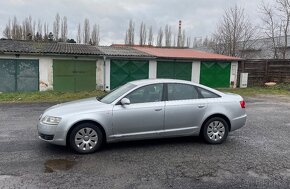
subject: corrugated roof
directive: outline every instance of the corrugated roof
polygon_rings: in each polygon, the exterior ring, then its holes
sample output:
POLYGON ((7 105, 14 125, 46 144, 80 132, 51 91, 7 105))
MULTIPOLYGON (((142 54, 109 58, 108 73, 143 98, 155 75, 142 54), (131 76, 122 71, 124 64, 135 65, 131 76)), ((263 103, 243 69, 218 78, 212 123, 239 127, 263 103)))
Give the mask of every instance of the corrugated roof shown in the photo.
POLYGON ((0 53, 11 53, 38 54, 59 54, 80 55, 100 55, 103 53, 99 50, 98 50, 96 46, 81 44, 66 43, 46 42, 34 42, 30 41, 10 40, 0 40, 0 53))
POLYGON ((167 48, 147 47, 139 47, 134 46, 133 48, 144 52, 150 54, 154 56, 165 58, 171 58, 190 59, 209 60, 241 60, 240 58, 228 56, 217 54, 199 51, 187 48, 167 48))
POLYGON ((147 57, 155 57, 145 52, 137 50, 131 47, 127 46, 99 46, 98 49, 103 52, 103 54, 107 55, 108 56, 130 56, 147 57))

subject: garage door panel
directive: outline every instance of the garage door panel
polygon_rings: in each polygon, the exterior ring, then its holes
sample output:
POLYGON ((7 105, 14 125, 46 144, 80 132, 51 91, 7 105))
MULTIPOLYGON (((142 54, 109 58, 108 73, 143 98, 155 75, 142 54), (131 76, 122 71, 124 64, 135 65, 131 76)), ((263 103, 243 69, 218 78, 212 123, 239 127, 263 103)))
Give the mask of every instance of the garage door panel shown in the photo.
POLYGON ((190 82, 191 78, 192 64, 191 62, 186 62, 168 61, 158 61, 157 64, 157 78, 169 78, 174 79, 189 80, 190 82))
POLYGON ((186 80, 190 81, 191 79, 192 67, 192 63, 190 62, 187 63, 183 62, 176 62, 175 65, 175 79, 179 79, 186 80))
POLYGON ((82 76, 78 76, 76 77, 75 78, 75 91, 90 91, 95 89, 96 88, 96 84, 93 82, 91 81, 96 79, 95 78, 94 76, 88 76, 84 77, 82 76))
POLYGON ((29 92, 36 91, 37 88, 38 90, 38 86, 39 82, 33 77, 18 77, 17 80, 18 78, 17 87, 17 91, 23 92, 24 91, 29 92))
POLYGON ((110 79, 110 88, 113 89, 130 81, 149 78, 148 77, 149 69, 149 63, 148 61, 140 60, 111 60, 110 79))
POLYGON ((202 62, 201 64, 200 79, 200 83, 207 86, 212 87, 218 88, 225 87, 229 87, 230 83, 230 68, 231 64, 228 62, 202 62))
POLYGON ((19 91, 23 92, 30 91, 38 91, 39 87, 39 64, 38 60, 20 59, 0 59, 0 91, 5 92, 14 92, 19 91))
POLYGON ((54 90, 59 91, 65 91, 63 92, 70 91, 75 91, 74 87, 75 85, 75 81, 74 77, 58 76, 57 78, 57 82, 54 82, 54 90))
POLYGON ((17 75, 23 77, 33 77, 37 78, 39 74, 38 75, 39 69, 39 65, 37 60, 17 60, 17 75))
POLYGON ((53 74, 56 76, 73 76, 75 70, 75 66, 73 62, 70 60, 54 60, 53 63, 53 74))
POLYGON ((95 62, 89 61, 83 61, 81 62, 76 62, 75 67, 75 73, 79 75, 92 76, 93 78, 96 74, 96 67, 95 62))
POLYGON ((97 89, 96 88, 96 65, 95 61, 81 60, 54 60, 53 68, 54 74, 54 90, 61 91, 81 91, 85 90, 89 91, 97 89))

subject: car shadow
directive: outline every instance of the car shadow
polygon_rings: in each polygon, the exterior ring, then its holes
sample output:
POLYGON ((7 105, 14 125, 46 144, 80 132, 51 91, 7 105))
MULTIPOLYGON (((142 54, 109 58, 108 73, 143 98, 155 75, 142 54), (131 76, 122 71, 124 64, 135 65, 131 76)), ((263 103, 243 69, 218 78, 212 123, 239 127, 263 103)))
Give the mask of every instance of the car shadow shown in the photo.
MULTIPOLYGON (((154 149, 157 147, 163 148, 175 146, 176 147, 181 147, 190 145, 195 144, 205 144, 203 140, 199 137, 193 137, 191 136, 189 137, 166 138, 160 139, 151 139, 141 140, 123 141, 111 143, 105 143, 102 147, 99 153, 113 151, 117 150, 118 151, 128 150, 133 149, 146 149, 150 148, 154 149)), ((61 146, 43 142, 39 144, 39 148, 41 153, 48 153, 52 155, 56 154, 59 155, 73 155, 71 154, 79 155, 75 153, 74 154, 73 150, 68 147, 65 146, 61 146)))
POLYGON ((153 139, 140 140, 132 141, 125 141, 113 143, 108 143, 103 145, 102 151, 122 150, 136 148, 151 148, 173 146, 171 145, 178 146, 182 146, 196 144, 204 144, 204 141, 199 137, 195 137, 189 136, 191 137, 181 137, 173 138, 153 139))

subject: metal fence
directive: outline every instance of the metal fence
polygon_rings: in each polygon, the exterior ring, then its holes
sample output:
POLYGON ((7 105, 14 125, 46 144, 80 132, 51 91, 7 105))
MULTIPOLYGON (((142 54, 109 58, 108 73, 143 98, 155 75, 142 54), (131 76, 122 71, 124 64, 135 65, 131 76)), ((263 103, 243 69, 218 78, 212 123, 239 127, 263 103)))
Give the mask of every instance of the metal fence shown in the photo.
POLYGON ((262 59, 258 59, 260 60, 245 60, 240 62, 239 65, 238 74, 240 77, 240 73, 248 73, 248 86, 253 86, 262 85, 266 82, 271 82, 269 81, 280 83, 290 83, 290 59, 284 60, 262 59))

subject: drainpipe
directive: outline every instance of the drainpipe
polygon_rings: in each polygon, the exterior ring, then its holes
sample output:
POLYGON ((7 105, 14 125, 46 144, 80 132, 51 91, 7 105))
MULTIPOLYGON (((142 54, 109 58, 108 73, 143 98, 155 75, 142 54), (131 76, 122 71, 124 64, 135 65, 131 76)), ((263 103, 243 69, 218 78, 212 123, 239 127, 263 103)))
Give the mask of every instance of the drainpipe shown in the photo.
POLYGON ((103 62, 104 60, 103 64, 104 68, 103 66, 103 73, 104 71, 103 78, 103 90, 106 91, 106 56, 103 56, 103 62))

